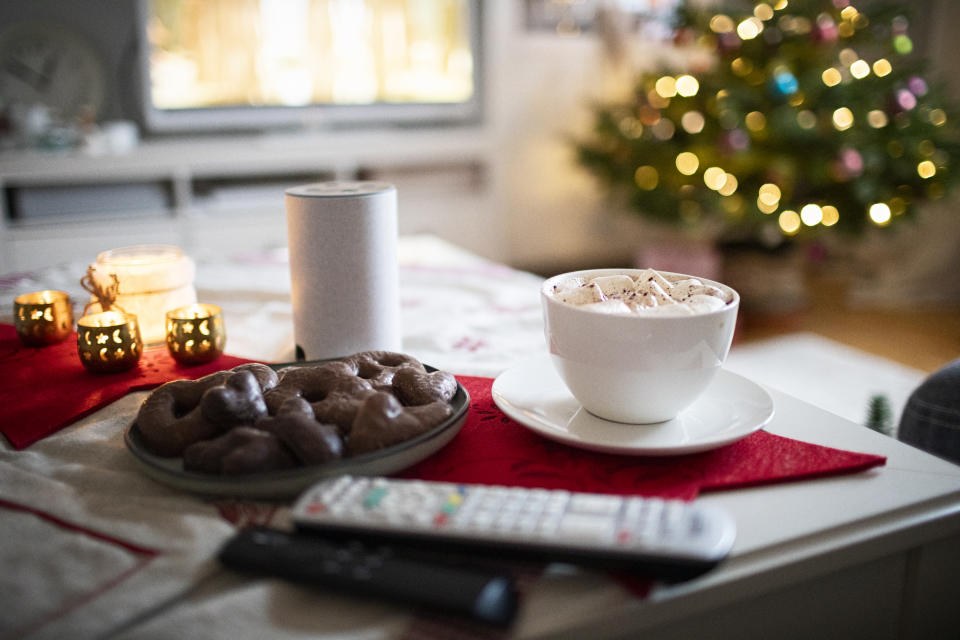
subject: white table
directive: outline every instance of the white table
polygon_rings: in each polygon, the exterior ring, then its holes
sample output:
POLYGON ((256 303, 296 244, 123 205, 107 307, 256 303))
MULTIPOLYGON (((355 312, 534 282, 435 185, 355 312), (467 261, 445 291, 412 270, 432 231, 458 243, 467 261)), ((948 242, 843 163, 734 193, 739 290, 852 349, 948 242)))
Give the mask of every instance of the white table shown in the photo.
MULTIPOLYGON (((641 602, 604 574, 553 566, 531 587, 510 637, 777 638, 956 638, 960 623, 957 580, 960 575, 960 467, 940 460, 772 388, 777 412, 768 431, 808 442, 888 456, 886 466, 853 475, 705 494, 701 499, 729 510, 736 518, 739 533, 731 559, 702 578, 675 586, 658 586, 641 602)), ((123 445, 122 434, 144 394, 133 394, 21 452, 0 446, 0 595, 0 638, 11 632, 28 637, 99 637, 138 615, 150 616, 116 638, 386 638, 411 637, 411 610, 262 579, 246 579, 219 570, 212 554, 236 530, 223 516, 282 524, 288 514, 283 506, 208 500, 158 485, 141 474, 123 445), (174 598, 172 605, 156 612, 155 605, 174 598)), ((431 238, 405 238, 401 245, 404 349, 431 364, 455 373, 494 376, 516 360, 544 353, 536 277, 485 262, 431 238)), ((229 353, 272 361, 291 360, 292 340, 286 266, 281 252, 198 266, 200 299, 225 306, 229 353)), ((69 265, 5 283, 4 295, 52 285, 74 291, 83 267, 69 265)))

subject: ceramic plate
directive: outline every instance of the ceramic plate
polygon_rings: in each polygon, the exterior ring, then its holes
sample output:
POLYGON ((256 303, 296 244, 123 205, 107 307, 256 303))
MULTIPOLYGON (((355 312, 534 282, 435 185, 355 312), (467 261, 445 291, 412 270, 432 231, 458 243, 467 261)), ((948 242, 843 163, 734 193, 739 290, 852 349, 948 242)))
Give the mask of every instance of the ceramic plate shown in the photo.
MULTIPOLYGON (((456 392, 450 402, 453 412, 451 416, 429 431, 415 438, 378 451, 319 465, 300 467, 287 470, 237 476, 223 476, 184 471, 182 458, 167 458, 154 455, 146 447, 135 422, 125 432, 125 443, 145 473, 156 481, 178 489, 214 496, 259 499, 280 499, 293 497, 323 478, 341 474, 364 475, 386 475, 400 471, 424 459, 444 446, 457 434, 465 421, 471 400, 465 389, 458 383, 456 392)), ((289 363, 300 366, 320 363, 289 363)), ((273 365, 277 368, 291 365, 273 365)), ((436 370, 427 366, 428 371, 436 370)))
POLYGON ((768 423, 774 414, 773 399, 762 387, 743 377, 721 369, 701 397, 674 419, 654 424, 626 424, 604 420, 587 412, 570 393, 546 356, 519 364, 500 375, 493 383, 492 392, 495 403, 511 418, 542 436, 576 447, 607 453, 656 456, 680 455, 713 449, 736 441, 760 429, 768 423))

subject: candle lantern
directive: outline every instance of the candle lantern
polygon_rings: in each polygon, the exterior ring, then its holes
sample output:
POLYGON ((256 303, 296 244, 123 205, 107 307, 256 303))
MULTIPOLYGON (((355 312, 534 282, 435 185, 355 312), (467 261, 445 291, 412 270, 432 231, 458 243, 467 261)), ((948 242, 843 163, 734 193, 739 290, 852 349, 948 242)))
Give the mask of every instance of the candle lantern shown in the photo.
POLYGON ((113 311, 84 315, 78 322, 77 338, 79 355, 82 363, 88 370, 99 373, 119 372, 129 369, 136 365, 142 355, 143 345, 137 317, 131 314, 113 311))
MULTIPOLYGON (((164 245, 143 245, 120 248, 101 253, 92 267, 94 277, 101 282, 109 282, 115 275, 116 297, 112 301, 116 306, 137 317, 145 346, 149 348, 163 344, 165 333, 165 311, 197 302, 193 282, 196 269, 193 262, 179 247, 164 245)), ((93 310, 107 311, 107 309, 93 305, 93 310)))
POLYGON ((17 296, 14 301, 14 323, 17 335, 23 343, 29 346, 41 347, 58 343, 67 338, 73 330, 73 313, 71 301, 67 293, 61 291, 46 290, 17 296))
POLYGON ((166 344, 171 355, 179 364, 190 365, 202 364, 213 361, 223 353, 226 340, 226 335, 221 308, 211 304, 193 304, 166 312, 166 344))

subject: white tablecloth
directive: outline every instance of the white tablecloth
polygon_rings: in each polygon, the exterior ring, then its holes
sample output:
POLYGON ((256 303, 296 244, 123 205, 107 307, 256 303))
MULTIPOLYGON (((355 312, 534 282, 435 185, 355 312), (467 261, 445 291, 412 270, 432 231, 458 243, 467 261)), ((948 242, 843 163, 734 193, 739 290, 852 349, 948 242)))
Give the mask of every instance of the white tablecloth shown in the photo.
MULTIPOLYGON (((281 581, 241 578, 219 569, 213 555, 240 522, 284 523, 288 515, 284 505, 206 499, 162 486, 142 475, 124 446, 122 434, 145 394, 131 395, 23 451, 13 451, 5 441, 0 444, 0 590, 0 638, 96 638, 143 615, 142 623, 116 634, 125 638, 391 638, 408 633, 413 614, 406 609, 293 586, 281 581), (175 603, 159 612, 154 608, 173 598, 175 603)), ((492 264, 431 237, 410 237, 401 241, 401 290, 404 349, 428 364, 459 374, 495 376, 516 361, 545 353, 536 276, 492 264)), ((807 334, 779 341, 735 347, 728 367, 771 386, 785 386, 794 394, 859 421, 870 393, 886 393, 900 404, 923 375, 807 334)), ((288 269, 283 253, 265 253, 198 265, 198 299, 224 307, 229 353, 275 363, 294 359, 288 269)), ((602 575, 577 574, 576 583, 593 587, 549 614, 569 575, 546 575, 553 589, 533 590, 515 632, 530 636, 607 601, 631 597, 602 575)), ((78 284, 85 265, 63 265, 39 273, 0 278, 0 292, 6 297, 43 288, 67 289, 79 302, 85 300, 78 284)))

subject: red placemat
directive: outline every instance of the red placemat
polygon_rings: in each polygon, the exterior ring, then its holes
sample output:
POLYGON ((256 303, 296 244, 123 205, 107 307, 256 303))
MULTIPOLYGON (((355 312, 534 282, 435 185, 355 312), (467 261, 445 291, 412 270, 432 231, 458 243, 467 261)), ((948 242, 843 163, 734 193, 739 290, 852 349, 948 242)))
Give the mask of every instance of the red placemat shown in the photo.
POLYGON ((575 448, 543 438, 506 417, 492 401, 490 378, 459 376, 459 380, 471 395, 470 414, 460 432, 444 449, 404 472, 402 476, 430 480, 506 485, 590 492, 655 496, 692 500, 702 491, 765 484, 862 471, 886 463, 883 456, 845 451, 807 443, 760 431, 732 444, 709 451, 681 456, 645 457, 597 453, 575 448))
POLYGON ((87 371, 80 362, 75 335, 61 343, 43 348, 26 347, 20 342, 12 325, 0 324, 0 431, 16 449, 22 449, 133 391, 149 389, 171 380, 183 378, 198 378, 212 372, 233 367, 250 361, 225 355, 208 364, 191 367, 180 366, 171 358, 165 348, 144 351, 138 366, 125 372, 109 374, 95 374, 87 371))

